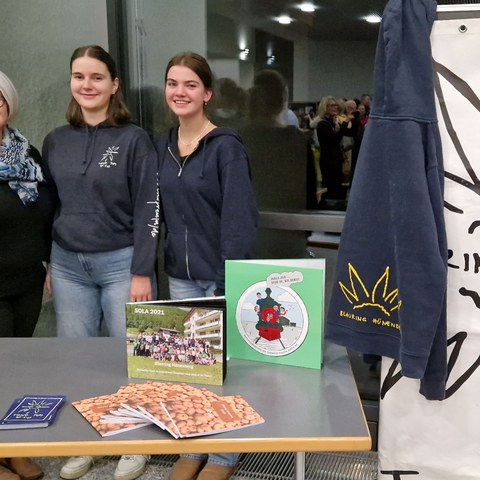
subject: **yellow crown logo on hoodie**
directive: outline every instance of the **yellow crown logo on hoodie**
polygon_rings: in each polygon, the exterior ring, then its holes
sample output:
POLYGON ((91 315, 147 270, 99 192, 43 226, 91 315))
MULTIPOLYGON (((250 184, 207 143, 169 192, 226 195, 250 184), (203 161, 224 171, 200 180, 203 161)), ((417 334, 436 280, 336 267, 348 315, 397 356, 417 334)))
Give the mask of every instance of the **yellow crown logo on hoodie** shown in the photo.
POLYGON ((359 309, 367 307, 374 307, 379 309, 389 317, 393 311, 400 309, 402 301, 398 299, 398 288, 388 292, 389 276, 389 267, 387 266, 384 272, 378 280, 370 293, 353 265, 349 263, 349 270, 350 288, 348 288, 341 282, 338 283, 346 299, 353 305, 353 309, 359 309))

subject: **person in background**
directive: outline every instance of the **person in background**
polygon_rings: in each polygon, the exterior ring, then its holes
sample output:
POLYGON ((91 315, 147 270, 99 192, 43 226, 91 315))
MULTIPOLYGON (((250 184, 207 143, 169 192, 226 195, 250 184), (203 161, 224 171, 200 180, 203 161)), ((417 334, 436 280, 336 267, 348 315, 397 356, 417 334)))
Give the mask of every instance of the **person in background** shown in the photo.
MULTIPOLYGON (((76 48, 70 60, 70 85, 72 97, 67 112, 68 124, 51 131, 44 140, 43 155, 49 176, 57 191, 58 205, 53 226, 53 240, 50 265, 47 275, 47 287, 52 292, 57 321, 57 336, 71 338, 97 336, 103 321, 110 336, 126 338, 125 302, 152 300, 156 295, 155 270, 159 224, 156 151, 146 132, 130 122, 130 114, 124 102, 114 60, 101 46, 92 45, 76 48)), ((136 478, 144 471, 148 455, 128 455, 121 458, 115 472, 115 480, 130 480, 136 478)), ((94 462, 91 456, 71 457, 63 467, 60 474, 63 479, 74 479, 83 476, 94 462)))
POLYGON ((290 108, 289 107, 286 111, 286 117, 285 125, 292 126, 297 127, 295 128, 300 128, 300 122, 298 117, 294 111, 290 108))
MULTIPOLYGON (((0 222, 1 226, 0 253, 0 337, 31 337, 34 332, 41 309, 45 277, 45 269, 42 263, 48 260, 51 238, 50 234, 54 205, 50 190, 44 179, 40 154, 19 131, 9 123, 18 112, 19 100, 17 90, 7 75, 0 71, 0 222)), ((16 458, 0 458, 0 480, 18 480, 26 478, 33 480, 43 477, 42 469, 29 458, 18 457, 16 458)))
POLYGON ((368 122, 369 117, 368 116, 365 105, 361 104, 358 106, 359 118, 360 123, 364 128, 368 122))
MULTIPOLYGON (((196 53, 188 52, 176 55, 168 63, 165 75, 165 99, 169 108, 178 120, 178 127, 174 127, 157 141, 156 145, 159 157, 159 187, 166 231, 165 250, 165 269, 169 279, 170 298, 177 299, 225 295, 225 260, 253 258, 256 239, 257 218, 258 214, 249 173, 248 159, 240 137, 232 130, 214 125, 207 116, 206 109, 212 98, 214 86, 213 75, 207 61, 196 53)), ((182 455, 174 466, 170 476, 170 480, 225 480, 232 476, 240 454, 225 453, 221 454, 206 454, 182 455)))
POLYGON ((367 117, 368 117, 370 113, 371 103, 371 96, 368 94, 365 93, 361 95, 360 102, 365 108, 365 113, 367 117))
POLYGON ((343 154, 341 146, 342 137, 348 133, 348 121, 338 123, 336 119, 338 112, 338 101, 332 96, 322 97, 322 99, 319 104, 318 113, 320 120, 317 125, 317 135, 320 148, 320 165, 322 176, 322 186, 328 189, 324 197, 325 199, 338 200, 345 200, 346 196, 346 188, 342 186, 343 180, 343 154))
POLYGON ((211 119, 216 125, 231 128, 237 131, 244 124, 245 118, 245 91, 232 79, 224 77, 226 78, 221 78, 216 81, 216 89, 218 97, 215 103, 215 110, 212 112, 211 119))
POLYGON ((363 128, 359 120, 359 114, 355 100, 351 99, 345 101, 345 120, 347 123, 347 127, 341 140, 341 145, 344 157, 343 164, 344 182, 348 185, 351 183, 358 155, 360 138, 360 130, 363 128))
MULTIPOLYGON (((256 75, 249 91, 249 121, 239 132, 243 140, 249 157, 253 184, 259 210, 285 210, 302 211, 317 208, 316 189, 316 177, 312 151, 307 137, 297 127, 285 124, 285 112, 287 108, 288 91, 287 82, 278 71, 270 69, 261 71, 256 75)), ((256 253, 259 258, 302 258, 306 257, 307 233, 300 231, 278 230, 259 228, 256 253)))

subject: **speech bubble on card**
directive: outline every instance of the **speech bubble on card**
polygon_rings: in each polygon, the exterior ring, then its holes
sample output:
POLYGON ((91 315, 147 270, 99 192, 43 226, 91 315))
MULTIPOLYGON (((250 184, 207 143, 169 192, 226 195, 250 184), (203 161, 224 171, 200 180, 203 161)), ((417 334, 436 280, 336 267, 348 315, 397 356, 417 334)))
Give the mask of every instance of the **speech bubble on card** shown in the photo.
POLYGON ((292 272, 273 273, 268 276, 266 282, 268 286, 282 286, 287 287, 295 283, 301 283, 303 280, 303 273, 296 271, 292 272))

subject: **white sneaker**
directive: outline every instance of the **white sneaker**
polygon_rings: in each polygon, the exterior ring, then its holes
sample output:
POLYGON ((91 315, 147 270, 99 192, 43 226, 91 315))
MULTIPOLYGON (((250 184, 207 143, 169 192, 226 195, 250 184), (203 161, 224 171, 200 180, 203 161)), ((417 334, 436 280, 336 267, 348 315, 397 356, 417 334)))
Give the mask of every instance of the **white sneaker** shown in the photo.
POLYGON ((114 475, 114 480, 133 480, 140 476, 145 470, 147 462, 150 460, 150 455, 123 455, 117 465, 114 475))
POLYGON ((94 460, 92 456, 80 456, 78 457, 73 457, 69 458, 67 462, 63 466, 60 472, 60 477, 64 479, 70 480, 77 479, 81 477, 86 474, 93 464, 94 460))

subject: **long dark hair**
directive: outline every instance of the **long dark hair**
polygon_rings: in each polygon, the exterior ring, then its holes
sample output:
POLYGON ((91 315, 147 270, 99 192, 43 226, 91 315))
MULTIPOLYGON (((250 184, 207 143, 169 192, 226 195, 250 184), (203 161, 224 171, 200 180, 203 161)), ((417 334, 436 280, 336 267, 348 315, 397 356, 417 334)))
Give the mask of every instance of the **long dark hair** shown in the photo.
MULTIPOLYGON (((109 53, 101 47, 97 45, 90 45, 77 48, 73 53, 70 60, 70 72, 71 72, 73 62, 78 58, 87 56, 98 60, 105 64, 111 76, 112 80, 118 79, 118 76, 115 62, 109 53)), ((131 115, 125 102, 123 96, 120 85, 115 94, 111 96, 106 118, 105 123, 115 126, 127 122, 131 119, 131 115)), ((80 126, 85 124, 80 106, 72 96, 66 114, 67 121, 73 126, 80 126)))

